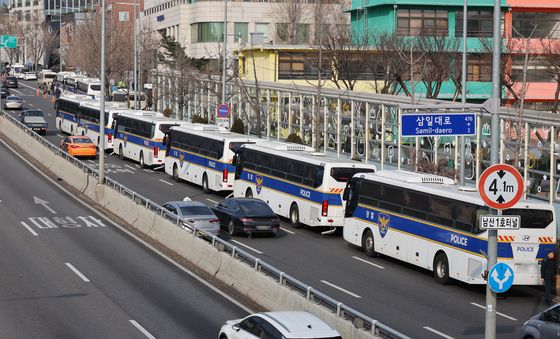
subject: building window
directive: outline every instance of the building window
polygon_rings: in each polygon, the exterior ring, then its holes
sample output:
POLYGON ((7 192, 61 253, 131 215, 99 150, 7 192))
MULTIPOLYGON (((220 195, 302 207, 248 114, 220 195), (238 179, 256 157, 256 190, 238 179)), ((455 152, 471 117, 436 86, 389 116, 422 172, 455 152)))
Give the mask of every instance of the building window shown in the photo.
MULTIPOLYGON (((543 65, 544 61, 539 58, 530 58, 527 68, 527 82, 533 82, 548 83, 555 82, 553 75, 547 67, 543 65)), ((518 83, 522 83, 523 79, 523 75, 524 55, 513 56, 512 68, 511 71, 512 75, 511 76, 512 80, 518 83)))
POLYGON ((119 14, 119 21, 124 22, 130 21, 129 20, 129 12, 125 11, 120 11, 119 14))
POLYGON ((248 42, 248 23, 239 22, 235 22, 234 25, 234 32, 235 38, 236 40, 240 39, 244 42, 248 42))
POLYGON ((191 43, 196 43, 219 42, 223 42, 223 22, 205 22, 199 23, 191 24, 191 43))
POLYGON ((467 81, 482 82, 488 82, 492 81, 492 68, 491 57, 489 56, 486 57, 482 56, 471 55, 468 59, 467 66, 467 81))
POLYGON ((269 30, 269 23, 255 23, 255 32, 258 33, 263 33, 263 36, 266 38, 270 37, 269 36, 268 32, 269 30))
POLYGON ((276 23, 276 34, 277 42, 281 43, 294 44, 301 44, 309 42, 309 24, 298 24, 280 23, 276 23))
POLYGON ((398 9, 398 13, 397 32, 399 36, 416 36, 420 35, 437 36, 446 36, 448 33, 448 12, 444 10, 427 10, 405 9, 398 9))
POLYGON ((516 12, 512 12, 512 22, 513 30, 512 35, 516 37, 520 37, 529 38, 532 33, 532 38, 549 38, 560 39, 560 13, 538 13, 516 12))
MULTIPOLYGON (((467 11, 467 37, 493 37, 493 11, 467 11)), ((458 11, 456 14, 456 37, 463 37, 463 11, 458 11)))

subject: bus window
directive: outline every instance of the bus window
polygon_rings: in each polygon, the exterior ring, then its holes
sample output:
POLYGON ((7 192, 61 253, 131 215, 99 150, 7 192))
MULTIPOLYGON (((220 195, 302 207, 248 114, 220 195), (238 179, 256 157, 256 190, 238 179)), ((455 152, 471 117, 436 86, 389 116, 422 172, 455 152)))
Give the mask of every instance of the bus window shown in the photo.
POLYGON ((428 216, 428 220, 439 224, 452 227, 453 225, 453 215, 455 208, 455 202, 452 200, 441 198, 435 197, 431 197, 430 208, 428 216))
MULTIPOLYGON (((175 126, 179 126, 179 124, 160 124, 159 129, 160 131, 164 133, 168 133, 170 128, 175 126)), ((152 134, 153 136, 153 133, 152 134)))
POLYGON ((382 200, 380 204, 380 207, 388 210, 396 212, 400 212, 402 208, 402 205, 404 201, 404 190, 400 188, 395 187, 386 185, 384 185, 382 191, 382 200))
POLYGON ((503 211, 504 215, 521 215, 521 228, 528 229, 542 229, 547 227, 553 220, 553 215, 552 211, 548 210, 524 209, 508 209, 503 211))
POLYGON ((330 175, 338 182, 346 182, 354 176, 354 174, 359 173, 367 173, 374 172, 373 169, 357 168, 339 168, 333 167, 335 168, 331 168, 330 175))
POLYGON ((411 191, 405 191, 404 195, 405 194, 403 206, 403 213, 409 216, 424 219, 426 218, 426 214, 428 211, 428 204, 429 198, 425 195, 417 192, 411 191))
POLYGON ((472 219, 476 218, 476 213, 478 206, 466 203, 462 203, 455 206, 455 227, 461 230, 465 231, 470 232, 474 230, 474 226, 476 223, 476 221, 472 219))

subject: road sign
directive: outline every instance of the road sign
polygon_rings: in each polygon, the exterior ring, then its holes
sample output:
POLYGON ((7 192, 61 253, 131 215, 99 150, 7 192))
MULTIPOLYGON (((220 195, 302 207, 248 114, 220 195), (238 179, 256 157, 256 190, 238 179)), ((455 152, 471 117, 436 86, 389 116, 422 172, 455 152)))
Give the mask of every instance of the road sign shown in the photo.
POLYGON ((476 134, 476 113, 444 113, 440 114, 434 113, 427 113, 425 114, 401 114, 401 136, 405 137, 428 136, 451 136, 472 135, 476 134))
POLYGON ((220 104, 217 109, 217 113, 219 118, 228 118, 230 113, 230 109, 228 105, 226 104, 220 104))
POLYGON ((478 186, 479 193, 485 204, 494 209, 506 209, 516 204, 520 199, 523 193, 523 178, 517 169, 512 166, 504 164, 497 164, 489 167, 481 175, 478 186))
POLYGON ((487 230, 493 229, 496 230, 516 230, 520 228, 521 220, 520 216, 509 215, 505 216, 487 215, 481 215, 480 218, 480 229, 487 230))
POLYGON ((13 48, 11 49, 17 48, 17 37, 15 36, 4 35, 0 35, 0 48, 13 48))
POLYGON ((488 273, 488 283, 490 287, 493 291, 497 293, 501 293, 505 292, 512 286, 514 279, 514 273, 512 269, 508 265, 504 263, 497 263, 492 267, 488 273))

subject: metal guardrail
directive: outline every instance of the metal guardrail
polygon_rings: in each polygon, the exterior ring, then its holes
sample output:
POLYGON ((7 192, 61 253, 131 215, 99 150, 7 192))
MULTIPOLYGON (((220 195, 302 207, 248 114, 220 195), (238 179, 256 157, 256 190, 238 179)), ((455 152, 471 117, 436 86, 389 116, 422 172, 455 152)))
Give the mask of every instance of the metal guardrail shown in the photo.
MULTIPOLYGON (((250 266, 255 270, 276 280, 279 284, 287 287, 303 296, 308 300, 321 305, 340 317, 352 322, 354 326, 385 338, 399 338, 408 339, 409 337, 398 331, 358 311, 306 284, 243 250, 229 242, 219 237, 202 230, 198 230, 185 223, 175 214, 156 203, 121 184, 115 180, 105 177, 105 185, 117 191, 124 196, 152 211, 174 222, 177 226, 182 228, 204 240, 213 246, 250 266)), ((100 177, 97 169, 90 166, 70 155, 21 123, 15 118, 1 110, 1 115, 46 147, 56 155, 78 167, 85 173, 97 179, 100 177)))

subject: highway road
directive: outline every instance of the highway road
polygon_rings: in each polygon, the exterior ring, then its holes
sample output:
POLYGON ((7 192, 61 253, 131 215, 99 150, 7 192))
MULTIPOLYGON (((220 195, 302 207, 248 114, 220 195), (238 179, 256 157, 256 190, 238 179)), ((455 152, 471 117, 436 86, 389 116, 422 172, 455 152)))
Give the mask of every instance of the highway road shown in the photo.
POLYGON ((235 303, 157 254, 121 230, 111 222, 78 202, 34 170, 0 143, 0 219, 0 249, 0 338, 211 338, 216 336, 220 327, 227 320, 245 316, 247 312, 241 304, 235 303))
MULTIPOLYGON (((470 286, 458 283, 443 287, 434 281, 431 273, 388 258, 368 258, 360 251, 347 244, 341 237, 323 236, 318 230, 294 229, 285 221, 281 223, 282 231, 277 238, 255 238, 236 237, 232 240, 250 252, 280 269, 366 314, 415 338, 480 338, 484 337, 485 301, 485 291, 483 286, 470 286)), ((162 170, 142 169, 135 163, 121 160, 114 154, 107 157, 107 175, 152 200, 161 203, 171 200, 179 200, 186 196, 210 204, 223 200, 225 195, 204 194, 200 188, 186 183, 177 183, 162 170)), ((524 321, 532 315, 544 309, 541 289, 528 287, 515 287, 498 302, 497 331, 499 338, 511 338, 518 334, 524 321)), ((62 135, 54 129, 54 112, 52 102, 35 96, 35 82, 29 82, 22 86, 22 81, 19 91, 23 94, 24 106, 43 109, 47 114, 51 130, 45 138, 56 144, 60 142, 62 135)))

